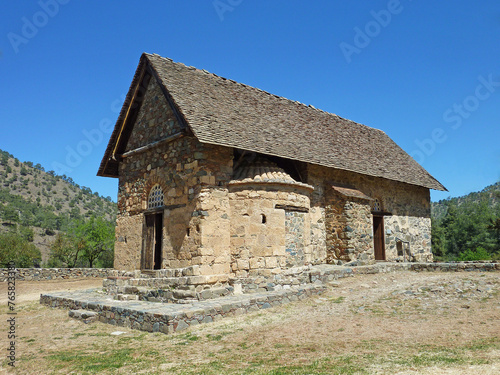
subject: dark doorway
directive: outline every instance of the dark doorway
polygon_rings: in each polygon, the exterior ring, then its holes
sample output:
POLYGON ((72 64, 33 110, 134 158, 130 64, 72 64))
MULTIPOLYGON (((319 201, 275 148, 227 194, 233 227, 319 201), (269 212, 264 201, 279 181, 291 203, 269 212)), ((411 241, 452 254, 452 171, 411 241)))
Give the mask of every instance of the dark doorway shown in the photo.
POLYGON ((157 269, 161 269, 162 264, 161 253, 162 253, 163 219, 163 213, 153 213, 145 216, 145 220, 143 240, 143 244, 141 264, 141 268, 146 270, 157 269))
POLYGON ((385 251, 384 228, 384 223, 383 216, 373 216, 373 224, 374 244, 375 260, 385 260, 385 251))

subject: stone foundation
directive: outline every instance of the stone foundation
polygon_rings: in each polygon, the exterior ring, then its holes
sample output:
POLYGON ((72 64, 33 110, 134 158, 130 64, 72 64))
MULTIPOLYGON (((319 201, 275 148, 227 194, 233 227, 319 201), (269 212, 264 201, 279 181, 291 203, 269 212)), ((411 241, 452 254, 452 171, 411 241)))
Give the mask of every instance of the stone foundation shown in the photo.
POLYGON ((304 299, 312 295, 319 294, 324 290, 324 286, 316 285, 309 285, 305 287, 263 294, 244 295, 227 297, 216 300, 203 301, 190 305, 168 304, 159 304, 148 302, 134 302, 134 307, 129 307, 126 301, 114 301, 106 300, 91 291, 76 293, 54 293, 50 295, 42 295, 39 303, 55 308, 62 308, 72 310, 89 310, 97 313, 99 322, 150 332, 175 333, 202 323, 208 323, 219 320, 225 317, 235 316, 268 308, 304 299))

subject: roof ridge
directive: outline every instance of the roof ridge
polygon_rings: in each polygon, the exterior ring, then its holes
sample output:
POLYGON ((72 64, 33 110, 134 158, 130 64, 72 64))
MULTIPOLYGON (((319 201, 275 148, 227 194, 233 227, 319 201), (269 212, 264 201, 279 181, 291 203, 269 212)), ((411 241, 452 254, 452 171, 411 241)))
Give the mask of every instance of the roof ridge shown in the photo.
MULTIPOLYGON (((277 95, 263 89, 240 82, 234 80, 229 78, 218 75, 209 71, 205 69, 201 69, 193 66, 188 66, 181 62, 177 62, 172 59, 167 57, 163 57, 157 54, 152 54, 144 53, 147 55, 157 57, 164 59, 174 64, 180 65, 187 68, 191 70, 195 70, 198 72, 213 76, 217 78, 237 84, 247 88, 259 91, 274 97, 278 99, 282 99, 294 103, 299 104, 303 106, 308 107, 314 110, 335 116, 340 117, 334 113, 330 112, 317 108, 310 104, 309 105, 301 102, 297 100, 293 100, 283 96, 277 95)), ((353 122, 355 121, 349 120, 353 122)))
POLYGON ((360 125, 386 134, 383 130, 366 125, 346 118, 332 112, 326 111, 320 108, 317 108, 311 104, 308 105, 297 100, 293 100, 286 97, 271 93, 267 91, 254 86, 249 85, 241 82, 212 73, 205 69, 197 68, 193 66, 188 66, 181 62, 177 62, 170 58, 161 56, 155 53, 151 54, 145 53, 144 54, 166 60, 174 64, 179 65, 186 68, 193 69, 201 73, 214 76, 214 77, 240 85, 249 89, 257 90, 257 91, 265 93, 278 99, 286 100, 287 101, 310 108, 313 110, 329 115, 333 116, 356 125, 360 125))

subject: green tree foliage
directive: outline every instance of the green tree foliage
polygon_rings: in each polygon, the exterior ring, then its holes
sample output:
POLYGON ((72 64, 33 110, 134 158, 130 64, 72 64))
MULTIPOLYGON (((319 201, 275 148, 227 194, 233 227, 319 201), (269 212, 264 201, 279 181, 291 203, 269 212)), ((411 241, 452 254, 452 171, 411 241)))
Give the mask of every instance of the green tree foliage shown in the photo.
POLYGON ((12 222, 19 222, 25 226, 33 226, 47 229, 52 231, 57 230, 65 230, 69 225, 69 220, 65 220, 63 216, 54 214, 54 208, 49 206, 42 206, 40 203, 40 199, 37 198, 36 202, 33 202, 22 197, 22 196, 10 193, 8 189, 0 189, 0 217, 4 220, 12 222), (8 202, 8 204, 2 204, 1 202, 8 202))
POLYGON ((470 250, 466 250, 466 251, 461 253, 458 258, 459 261, 466 261, 487 260, 491 260, 491 254, 490 254, 484 249, 485 248, 479 247, 474 251, 470 250))
POLYGON ((433 252, 438 260, 479 260, 498 259, 500 255, 500 202, 497 201, 500 184, 497 183, 478 193, 472 193, 465 197, 456 198, 440 202, 439 216, 434 218, 432 226, 432 238, 433 252))
POLYGON ((19 235, 25 240, 29 242, 33 242, 34 240, 34 232, 32 228, 30 227, 23 226, 19 228, 19 235))
POLYGON ((68 234, 59 233, 56 237, 54 242, 51 247, 51 251, 50 256, 48 263, 48 267, 64 267, 73 268, 79 266, 79 259, 83 250, 83 243, 78 240, 74 235, 68 234))
POLYGON ((9 205, 0 205, 0 214, 3 219, 7 221, 15 223, 15 222, 19 222, 19 213, 16 209, 9 205))
POLYGON ((51 253, 48 265, 51 267, 109 267, 113 267, 114 237, 114 224, 100 217, 91 216, 87 221, 82 220, 69 229, 66 234, 58 234, 51 249, 51 253))
POLYGON ((9 165, 8 164, 9 156, 9 154, 3 151, 0 151, 0 164, 1 164, 5 166, 9 165))
MULTIPOLYGON (((51 170, 46 172, 42 165, 27 161, 22 163, 6 151, 0 150, 0 223, 5 230, 9 229, 11 238, 17 237, 18 242, 33 245, 35 233, 42 235, 58 235, 49 241, 53 242, 50 266, 86 267, 90 266, 103 267, 112 267, 113 263, 114 224, 116 207, 111 198, 105 199, 88 187, 81 187, 66 175, 60 176, 51 170)), ((26 249, 33 248, 29 245, 26 249)))
POLYGON ((102 258, 105 253, 113 253, 114 245, 114 225, 111 223, 100 218, 91 217, 89 220, 77 227, 77 233, 79 238, 83 240, 84 244, 83 253, 83 257, 89 262, 89 266, 93 267, 98 259, 102 258))
POLYGON ((41 254, 34 244, 27 241, 18 234, 14 232, 0 233, 0 267, 7 267, 9 262, 13 261, 18 268, 33 267, 39 266, 41 259, 41 254))

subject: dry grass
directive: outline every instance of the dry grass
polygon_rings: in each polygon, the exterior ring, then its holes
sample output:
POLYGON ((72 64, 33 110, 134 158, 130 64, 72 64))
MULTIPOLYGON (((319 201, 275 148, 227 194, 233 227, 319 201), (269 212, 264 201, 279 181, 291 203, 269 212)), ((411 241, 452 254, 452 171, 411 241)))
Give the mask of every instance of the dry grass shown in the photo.
MULTIPOLYGON (((330 289, 323 296, 271 309, 195 327, 174 335, 153 334, 98 323, 86 324, 68 318, 67 311, 47 308, 34 301, 22 302, 18 307, 17 371, 21 374, 89 374, 94 373, 121 374, 386 374, 497 374, 500 369, 499 282, 497 273, 402 273, 370 275, 340 280, 340 287, 330 289), (119 336, 111 335, 116 331, 127 332, 119 336)), ((6 307, 3 303, 0 312, 5 322, 6 307)), ((18 287, 28 294, 29 284, 18 287)), ((1 368, 6 369, 8 364, 2 359, 1 368)))

